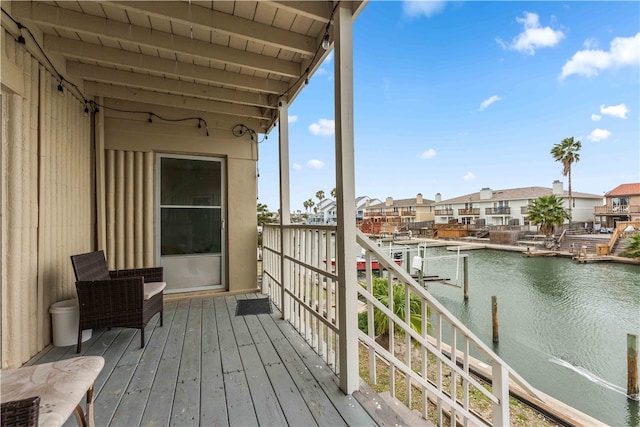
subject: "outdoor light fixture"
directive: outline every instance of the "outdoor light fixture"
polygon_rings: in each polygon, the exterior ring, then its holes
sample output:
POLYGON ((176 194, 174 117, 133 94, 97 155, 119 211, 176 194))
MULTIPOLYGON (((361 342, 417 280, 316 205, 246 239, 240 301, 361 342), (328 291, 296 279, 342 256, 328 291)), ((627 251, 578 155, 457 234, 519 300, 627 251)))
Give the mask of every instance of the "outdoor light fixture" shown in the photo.
POLYGON ((58 93, 60 96, 64 96, 64 88, 62 84, 62 82, 61 80, 57 87, 58 93))
POLYGON ((19 34, 18 38, 16 39, 17 43, 25 45, 26 43, 26 41, 22 33, 22 29, 25 27, 20 23, 17 23, 19 34))
POLYGON ((149 113, 148 122, 151 123, 153 122, 152 117, 151 113, 150 115, 149 113))
POLYGON ((89 115, 89 108, 87 104, 85 102, 84 115, 87 116, 89 115))
POLYGON ((322 43, 322 47, 324 50, 328 50, 330 46, 330 37, 328 31, 326 31, 323 38, 322 43))

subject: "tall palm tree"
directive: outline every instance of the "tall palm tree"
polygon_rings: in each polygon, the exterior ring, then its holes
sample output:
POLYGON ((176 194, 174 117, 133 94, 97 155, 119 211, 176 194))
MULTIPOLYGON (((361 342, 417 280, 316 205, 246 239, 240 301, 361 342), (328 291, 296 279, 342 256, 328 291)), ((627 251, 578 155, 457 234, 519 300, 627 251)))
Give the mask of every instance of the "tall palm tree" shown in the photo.
POLYGON ((533 201, 528 207, 527 217, 532 225, 540 225, 540 231, 549 238, 553 233, 555 225, 562 225, 565 219, 570 219, 569 212, 562 206, 562 200, 552 194, 550 195, 541 196, 533 201))
POLYGON ((304 204, 308 212, 315 204, 315 203, 312 199, 308 199, 304 204))
POLYGON ((561 143, 554 145, 551 150, 551 154, 555 161, 561 162, 563 166, 563 176, 568 176, 569 209, 568 211, 570 225, 572 221, 572 208, 575 207, 572 195, 572 183, 571 174, 572 164, 578 162, 580 158, 579 152, 581 148, 581 142, 578 140, 574 140, 574 137, 562 139, 561 143))
POLYGON ((316 198, 319 200, 320 203, 325 197, 325 194, 323 190, 320 190, 315 193, 316 198))
POLYGON ((332 198, 335 199, 336 197, 336 188, 334 187, 331 191, 330 193, 332 198))

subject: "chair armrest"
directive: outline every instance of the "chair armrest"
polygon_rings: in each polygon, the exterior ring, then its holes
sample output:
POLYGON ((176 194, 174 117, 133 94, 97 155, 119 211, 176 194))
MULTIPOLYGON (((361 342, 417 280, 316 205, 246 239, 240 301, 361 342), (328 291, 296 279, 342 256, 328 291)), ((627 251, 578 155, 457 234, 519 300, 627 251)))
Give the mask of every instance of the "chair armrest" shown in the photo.
POLYGON ((142 307, 144 299, 144 283, 142 277, 137 277, 118 279, 94 281, 80 281, 76 282, 76 288, 78 296, 80 312, 93 316, 117 312, 123 312, 140 309, 142 307))
POLYGON ((111 278, 118 278, 143 277, 145 283, 152 282, 163 282, 163 267, 151 267, 149 268, 126 269, 122 270, 113 270, 109 272, 111 278))

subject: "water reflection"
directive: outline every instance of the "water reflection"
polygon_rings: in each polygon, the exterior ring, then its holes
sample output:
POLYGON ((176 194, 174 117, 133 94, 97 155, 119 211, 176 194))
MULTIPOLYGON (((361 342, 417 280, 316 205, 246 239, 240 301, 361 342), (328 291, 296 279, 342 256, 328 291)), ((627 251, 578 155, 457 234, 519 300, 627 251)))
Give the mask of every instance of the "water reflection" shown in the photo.
MULTIPOLYGON (((602 263, 578 264, 566 259, 541 257, 529 258, 513 253, 493 251, 473 251, 469 256, 470 300, 465 305, 461 289, 441 285, 429 284, 429 290, 487 344, 491 346, 491 295, 498 296, 500 326, 500 345, 495 347, 497 353, 509 363, 533 385, 547 393, 610 425, 639 426, 638 403, 626 398, 626 333, 640 334, 640 270, 638 266, 602 263)), ((455 273, 450 265, 433 263, 431 273, 444 277, 455 273)), ((443 250, 434 251, 434 255, 447 253, 443 250)))

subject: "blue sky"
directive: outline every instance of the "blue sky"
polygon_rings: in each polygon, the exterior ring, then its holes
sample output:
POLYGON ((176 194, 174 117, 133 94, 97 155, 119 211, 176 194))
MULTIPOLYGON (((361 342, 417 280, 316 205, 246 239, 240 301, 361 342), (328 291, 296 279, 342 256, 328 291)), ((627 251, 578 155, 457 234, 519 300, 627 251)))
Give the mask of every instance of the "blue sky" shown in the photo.
MULTIPOLYGON (((420 193, 430 200, 439 192, 446 199, 478 191, 482 188, 502 189, 535 186, 550 187, 556 178, 569 185, 561 166, 549 155, 552 146, 571 136, 583 142, 579 161, 572 170, 573 191, 602 194, 622 183, 640 182, 640 3, 635 1, 553 2, 436 2, 371 1, 354 23, 354 73, 356 196, 408 198, 420 193)), ((304 210, 302 203, 321 189, 328 195, 335 184, 334 154, 333 59, 331 54, 290 107, 291 209, 304 210)), ((278 176, 278 127, 260 145, 259 201, 275 211, 279 203, 278 176)))

